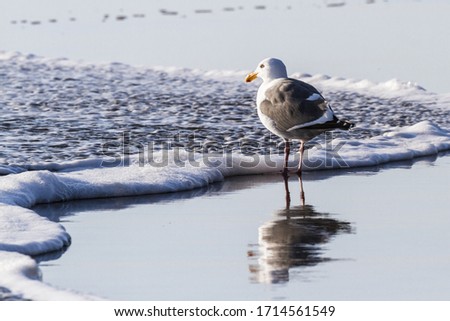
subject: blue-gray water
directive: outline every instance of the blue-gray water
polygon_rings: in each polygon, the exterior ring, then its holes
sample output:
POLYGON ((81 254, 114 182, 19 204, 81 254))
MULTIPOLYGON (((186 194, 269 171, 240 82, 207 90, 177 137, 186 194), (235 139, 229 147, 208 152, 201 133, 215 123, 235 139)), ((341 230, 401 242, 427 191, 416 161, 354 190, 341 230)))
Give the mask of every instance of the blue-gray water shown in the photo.
POLYGON ((450 173, 450 159, 449 155, 351 172, 338 171, 304 174, 305 207, 300 204, 298 179, 293 177, 289 181, 291 200, 290 210, 286 210, 284 183, 279 175, 236 177, 206 188, 189 192, 133 198, 73 202, 39 206, 36 211, 62 223, 71 235, 74 243, 56 262, 40 257, 44 281, 54 285, 119 300, 443 300, 449 300, 450 284, 447 276, 450 266, 448 228, 450 221, 448 213, 447 178, 450 173))

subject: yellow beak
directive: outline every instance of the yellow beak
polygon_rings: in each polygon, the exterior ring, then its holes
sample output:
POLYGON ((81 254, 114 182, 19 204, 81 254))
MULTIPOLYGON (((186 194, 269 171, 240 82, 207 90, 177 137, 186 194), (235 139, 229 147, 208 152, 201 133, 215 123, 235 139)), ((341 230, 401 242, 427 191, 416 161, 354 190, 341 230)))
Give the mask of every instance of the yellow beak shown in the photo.
POLYGON ((246 81, 247 83, 252 81, 256 79, 258 75, 258 73, 257 72, 253 72, 249 74, 248 74, 245 79, 245 83, 246 81))

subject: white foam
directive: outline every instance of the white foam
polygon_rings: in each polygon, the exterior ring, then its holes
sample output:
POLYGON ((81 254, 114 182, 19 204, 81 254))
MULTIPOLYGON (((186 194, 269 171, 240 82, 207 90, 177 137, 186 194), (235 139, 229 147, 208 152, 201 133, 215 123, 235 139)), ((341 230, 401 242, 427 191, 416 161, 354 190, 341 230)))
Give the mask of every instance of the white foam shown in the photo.
POLYGON ((69 290, 61 290, 42 282, 40 271, 35 261, 28 256, 18 253, 0 251, 0 283, 2 286, 13 290, 12 294, 16 296, 24 295, 28 298, 32 298, 34 300, 72 300, 99 299, 96 297, 83 294, 79 294, 69 290))
MULTIPOLYGON (((363 140, 351 140, 345 141, 338 139, 333 141, 334 146, 342 144, 342 147, 338 153, 342 160, 338 158, 327 158, 331 162, 331 166, 338 167, 342 164, 351 168, 369 166, 374 166, 391 162, 403 160, 407 160, 423 156, 434 155, 442 151, 450 149, 450 132, 446 130, 442 129, 428 121, 424 121, 414 125, 387 132, 382 135, 363 140)), ((312 154, 321 159, 326 157, 327 150, 313 148, 312 154)))
MULTIPOLYGON (((23 253, 29 255, 34 255, 59 250, 70 244, 70 237, 63 227, 37 215, 33 211, 17 206, 8 205, 4 204, 0 204, 0 251, 10 251, 23 253)), ((37 189, 35 192, 39 192, 37 189)))

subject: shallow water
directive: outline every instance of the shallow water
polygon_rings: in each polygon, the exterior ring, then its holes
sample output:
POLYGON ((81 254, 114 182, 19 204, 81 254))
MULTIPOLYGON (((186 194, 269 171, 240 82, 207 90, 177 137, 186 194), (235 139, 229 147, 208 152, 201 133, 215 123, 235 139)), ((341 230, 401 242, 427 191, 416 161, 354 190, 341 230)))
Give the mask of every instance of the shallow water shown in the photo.
POLYGON ((128 300, 433 300, 449 300, 450 288, 447 272, 450 267, 448 228, 450 221, 447 177, 450 172, 450 159, 449 155, 363 170, 305 173, 303 184, 307 205, 301 206, 298 181, 294 176, 289 181, 291 204, 287 211, 283 180, 277 175, 250 176, 231 178, 207 188, 186 192, 143 197, 71 202, 39 206, 35 208, 37 212, 63 224, 71 235, 73 243, 57 261, 47 257, 40 257, 44 281, 57 286, 95 294, 109 299, 128 300))
MULTIPOLYGON (((259 121, 255 107, 256 86, 243 83, 243 78, 236 76, 228 77, 222 76, 214 77, 188 70, 180 70, 176 72, 133 67, 121 64, 90 65, 78 64, 63 59, 57 60, 41 58, 32 55, 8 54, 5 60, 0 59, 0 107, 3 119, 0 125, 0 139, 3 143, 0 153, 0 165, 25 166, 30 164, 68 161, 136 153, 145 148, 151 150, 169 149, 179 147, 200 152, 225 152, 233 150, 251 154, 265 154, 282 151, 280 138, 271 135, 259 121)), ((387 98, 352 91, 345 87, 341 90, 328 90, 323 94, 330 102, 338 116, 356 123, 356 128, 350 134, 345 132, 333 132, 334 137, 366 138, 374 136, 398 126, 409 126, 424 120, 428 120, 444 128, 450 128, 447 105, 431 100, 411 101, 409 96, 387 98)), ((319 137, 309 145, 323 141, 323 137, 319 137)), ((310 81, 311 77, 304 74, 303 81, 310 81)))

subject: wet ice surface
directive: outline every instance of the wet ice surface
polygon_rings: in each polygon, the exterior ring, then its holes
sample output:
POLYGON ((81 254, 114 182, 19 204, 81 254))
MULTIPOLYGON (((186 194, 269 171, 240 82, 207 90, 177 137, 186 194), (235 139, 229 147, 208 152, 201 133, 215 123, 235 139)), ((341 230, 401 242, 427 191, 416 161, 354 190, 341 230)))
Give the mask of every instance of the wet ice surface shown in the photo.
MULTIPOLYGON (((210 73, 186 69, 180 70, 143 68, 116 63, 97 65, 73 62, 63 59, 46 59, 30 55, 4 53, 0 58, 0 108, 2 115, 0 126, 0 136, 2 147, 0 154, 0 165, 19 165, 76 160, 112 155, 126 148, 126 153, 134 153, 142 147, 151 144, 154 149, 181 147, 198 151, 240 150, 246 153, 267 153, 281 150, 280 139, 272 136, 259 121, 254 106, 257 86, 243 83, 241 74, 210 73)), ((375 136, 393 127, 411 125, 423 120, 429 120, 444 128, 450 127, 447 107, 432 99, 415 101, 407 96, 385 98, 372 94, 345 89, 338 90, 321 86, 319 81, 318 87, 330 102, 338 116, 355 122, 358 126, 350 132, 334 132, 334 136, 359 138, 375 136)), ((303 74, 302 80, 307 81, 314 78, 303 74)), ((322 135, 314 141, 324 140, 322 135)))

